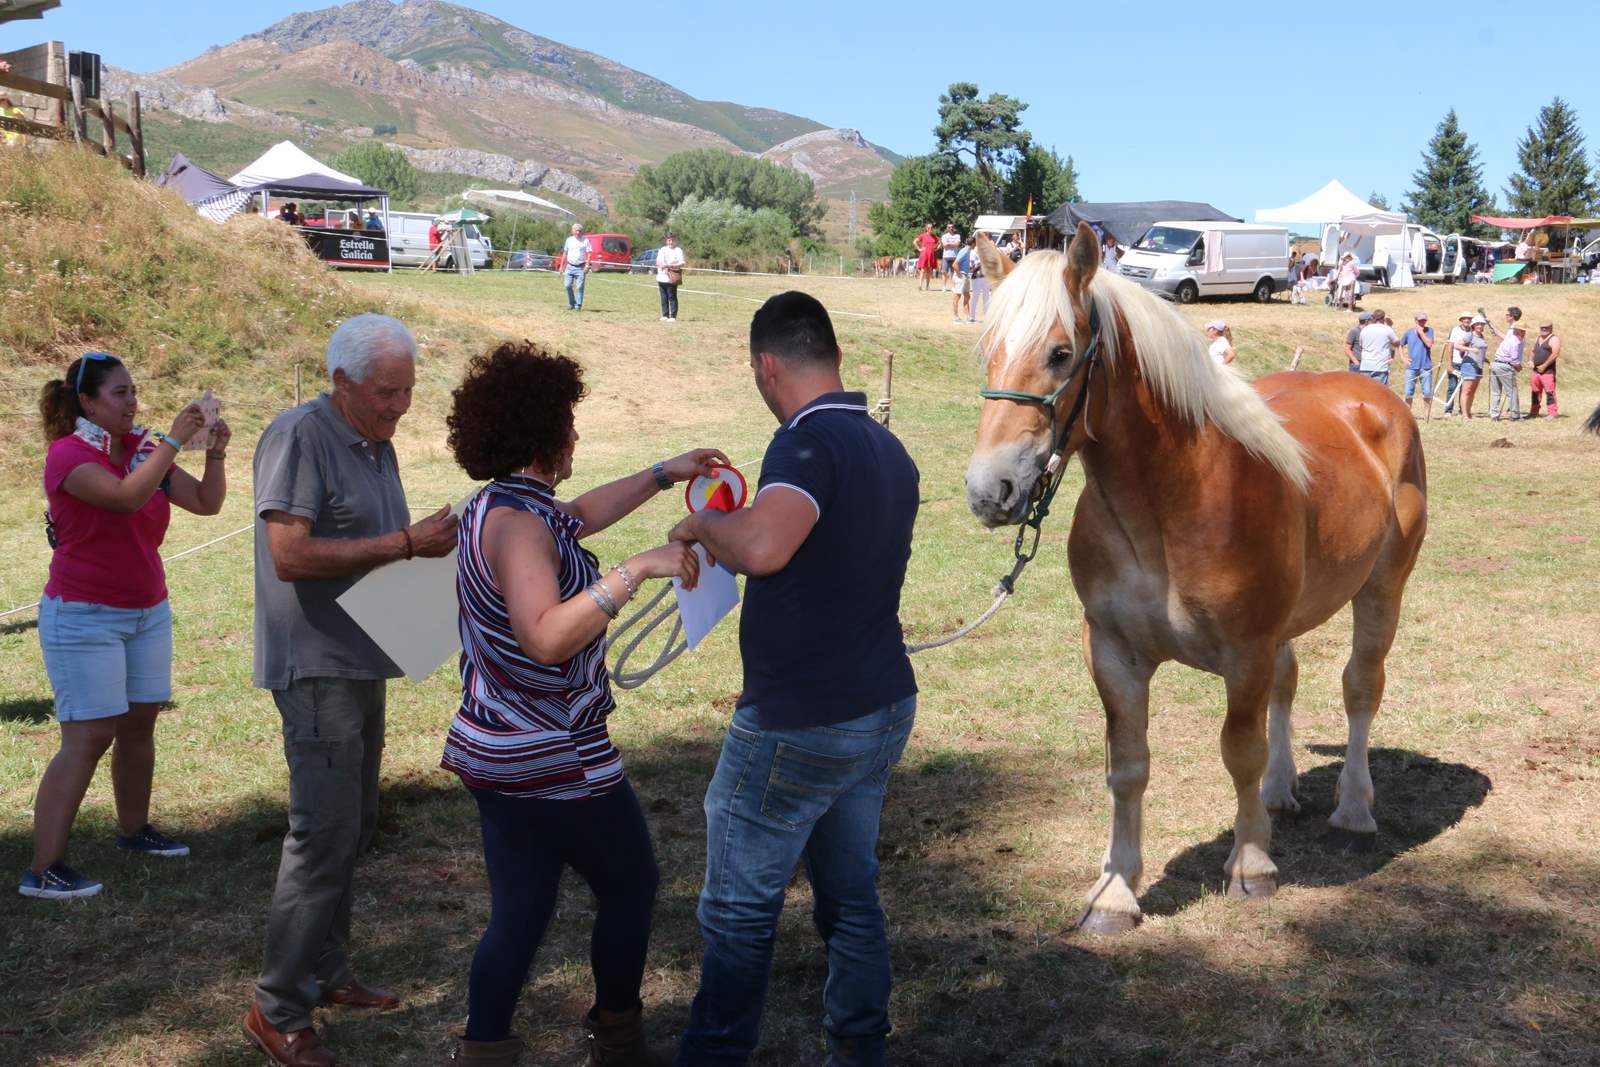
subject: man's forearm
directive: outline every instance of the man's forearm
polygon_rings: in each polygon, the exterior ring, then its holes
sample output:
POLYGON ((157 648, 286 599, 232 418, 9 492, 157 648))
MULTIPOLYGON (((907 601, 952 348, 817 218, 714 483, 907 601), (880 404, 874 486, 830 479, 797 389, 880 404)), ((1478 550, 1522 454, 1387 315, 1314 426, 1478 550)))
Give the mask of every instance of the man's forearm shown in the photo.
POLYGON ((705 510, 695 513, 690 517, 688 529, 712 558, 734 572, 747 575, 761 572, 757 567, 760 547, 748 518, 751 513, 747 509, 732 513, 705 510))
POLYGON ((280 580, 289 581, 343 578, 407 557, 407 540, 403 531, 395 532, 362 539, 341 539, 306 536, 292 543, 282 554, 274 553, 275 569, 280 580))

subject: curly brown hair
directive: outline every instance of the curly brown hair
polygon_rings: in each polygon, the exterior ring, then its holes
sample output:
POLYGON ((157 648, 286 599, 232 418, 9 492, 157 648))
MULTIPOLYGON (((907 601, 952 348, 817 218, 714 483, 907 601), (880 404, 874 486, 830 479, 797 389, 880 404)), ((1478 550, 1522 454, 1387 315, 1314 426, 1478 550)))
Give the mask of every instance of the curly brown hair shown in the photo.
POLYGON ((569 357, 555 353, 530 340, 505 342, 472 360, 463 383, 454 390, 452 409, 447 419, 448 443, 459 465, 474 479, 487 480, 503 477, 530 465, 554 466, 569 445, 576 404, 587 394, 581 365, 569 357))

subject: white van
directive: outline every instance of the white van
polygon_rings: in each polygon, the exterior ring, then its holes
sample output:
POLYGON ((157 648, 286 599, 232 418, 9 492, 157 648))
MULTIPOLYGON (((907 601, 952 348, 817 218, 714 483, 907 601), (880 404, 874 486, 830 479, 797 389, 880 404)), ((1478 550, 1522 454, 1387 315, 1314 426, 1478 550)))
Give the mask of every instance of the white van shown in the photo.
MULTIPOLYGON (((430 213, 390 211, 389 216, 389 238, 392 263, 397 266, 420 266, 429 256, 428 230, 438 215, 430 213)), ((491 264, 492 247, 475 224, 469 223, 464 227, 474 269, 487 269, 491 264)))
POLYGON ((1287 228, 1243 223, 1211 221, 1159 221, 1150 226, 1120 259, 1119 274, 1181 303, 1191 303, 1203 296, 1251 295, 1260 302, 1268 302, 1274 293, 1289 288, 1289 236, 1287 228))

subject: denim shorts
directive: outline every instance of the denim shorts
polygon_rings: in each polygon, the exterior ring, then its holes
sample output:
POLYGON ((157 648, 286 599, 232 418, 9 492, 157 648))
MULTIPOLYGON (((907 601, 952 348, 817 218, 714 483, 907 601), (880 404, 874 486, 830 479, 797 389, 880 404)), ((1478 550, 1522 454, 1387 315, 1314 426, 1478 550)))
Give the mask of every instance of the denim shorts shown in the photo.
POLYGON ((1359 372, 1383 384, 1387 385, 1389 381, 1389 370, 1381 371, 1361 371, 1359 372))
POLYGON ((130 704, 161 703, 171 700, 172 616, 167 599, 148 609, 125 609, 46 596, 40 601, 38 630, 47 673, 54 692, 57 719, 62 722, 84 721, 126 714, 130 704))
POLYGON ((1463 361, 1459 368, 1459 377, 1464 381, 1473 381, 1480 380, 1483 375, 1482 367, 1477 363, 1470 361, 1463 361))

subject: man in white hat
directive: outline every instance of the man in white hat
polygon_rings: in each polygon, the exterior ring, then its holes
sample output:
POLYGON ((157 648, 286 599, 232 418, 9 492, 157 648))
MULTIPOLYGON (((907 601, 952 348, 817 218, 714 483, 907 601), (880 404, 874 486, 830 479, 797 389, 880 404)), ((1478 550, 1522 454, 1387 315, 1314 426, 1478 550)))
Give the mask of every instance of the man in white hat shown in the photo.
POLYGON ((1473 316, 1472 311, 1464 311, 1459 314, 1457 323, 1451 330, 1447 341, 1450 351, 1449 373, 1447 381, 1445 414, 1450 415, 1454 413, 1461 380, 1460 368, 1462 363, 1463 353, 1467 351, 1472 335, 1471 323, 1473 316))

